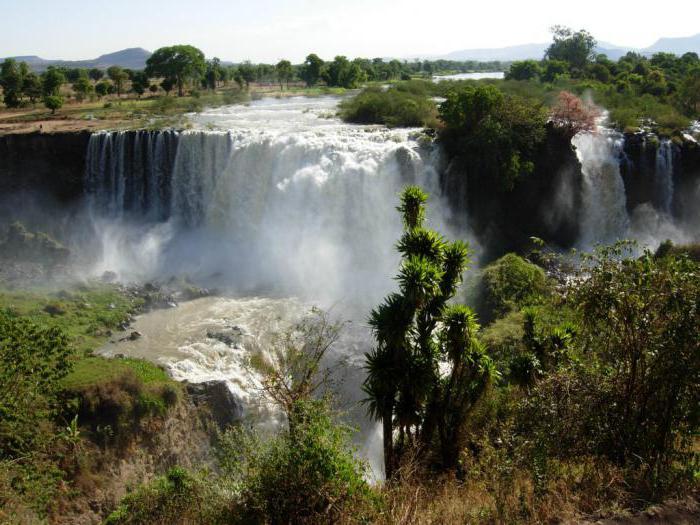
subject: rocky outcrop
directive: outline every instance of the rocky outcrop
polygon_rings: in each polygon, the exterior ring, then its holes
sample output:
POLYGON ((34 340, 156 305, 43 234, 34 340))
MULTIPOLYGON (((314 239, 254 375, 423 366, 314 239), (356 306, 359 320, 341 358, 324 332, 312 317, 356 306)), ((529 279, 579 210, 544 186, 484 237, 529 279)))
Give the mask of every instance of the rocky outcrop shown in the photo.
POLYGON ((220 428, 224 429, 241 420, 243 416, 243 407, 241 401, 233 394, 224 380, 199 383, 191 383, 187 385, 187 391, 189 396, 197 406, 204 406, 208 408, 212 416, 220 428))

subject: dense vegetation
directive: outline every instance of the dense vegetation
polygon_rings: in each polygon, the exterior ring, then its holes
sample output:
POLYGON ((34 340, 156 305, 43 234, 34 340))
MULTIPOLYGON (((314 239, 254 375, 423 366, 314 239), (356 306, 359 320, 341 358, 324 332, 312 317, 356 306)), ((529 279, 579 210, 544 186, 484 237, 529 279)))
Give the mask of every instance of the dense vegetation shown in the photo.
POLYGON ((146 362, 128 359, 110 362, 89 354, 105 340, 110 330, 116 330, 139 304, 108 285, 93 285, 77 292, 61 291, 53 294, 40 290, 33 292, 0 289, 0 523, 32 523, 55 516, 71 497, 67 484, 81 476, 98 476, 91 451, 94 446, 127 446, 142 422, 150 417, 164 414, 180 397, 180 386, 170 380, 162 370, 146 362))

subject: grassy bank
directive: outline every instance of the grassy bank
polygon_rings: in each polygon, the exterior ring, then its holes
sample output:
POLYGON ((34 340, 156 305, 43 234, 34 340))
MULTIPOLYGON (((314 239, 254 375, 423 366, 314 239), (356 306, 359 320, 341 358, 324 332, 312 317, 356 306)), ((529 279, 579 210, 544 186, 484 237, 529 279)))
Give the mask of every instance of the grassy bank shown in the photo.
POLYGON ((113 331, 120 329, 143 304, 142 299, 132 296, 115 285, 94 283, 58 291, 39 288, 23 291, 0 288, 0 476, 0 523, 54 522, 73 498, 85 492, 76 483, 101 476, 96 446, 106 450, 126 450, 130 442, 138 437, 150 420, 162 418, 182 397, 182 386, 170 379, 163 370, 146 361, 134 359, 110 360, 92 355, 93 351, 106 342, 113 331))

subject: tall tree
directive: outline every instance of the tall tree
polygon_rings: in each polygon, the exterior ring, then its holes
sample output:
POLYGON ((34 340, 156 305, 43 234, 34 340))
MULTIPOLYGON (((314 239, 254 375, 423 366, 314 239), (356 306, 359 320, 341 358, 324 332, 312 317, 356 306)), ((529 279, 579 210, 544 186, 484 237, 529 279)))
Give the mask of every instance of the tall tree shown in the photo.
POLYGON ((308 87, 316 85, 321 78, 324 61, 315 54, 309 54, 306 58, 301 68, 301 77, 306 83, 308 87))
POLYGON ((122 91, 125 83, 128 79, 128 75, 125 70, 118 66, 112 66, 107 69, 107 74, 114 86, 117 92, 117 96, 121 96, 122 91))
POLYGON ((104 76, 104 71, 98 68, 93 68, 89 70, 88 74, 91 80, 92 80, 96 83, 101 80, 104 76))
POLYGON ((275 68, 278 81, 280 84, 280 88, 283 89, 283 83, 287 85, 287 86, 293 75, 293 70, 291 62, 288 60, 281 60, 276 64, 275 68))
POLYGON ((206 69, 205 57, 202 51, 191 45, 177 45, 158 49, 147 61, 146 74, 150 77, 160 77, 169 79, 178 87, 178 96, 184 96, 184 86, 193 80, 199 81, 206 69))
POLYGON ((43 73, 42 77, 43 95, 45 96, 58 96, 59 94, 61 85, 65 82, 65 77, 61 71, 53 66, 49 66, 49 68, 43 73))
POLYGON ((552 60, 561 60, 566 62, 579 71, 583 71, 587 63, 591 61, 595 58, 595 50, 597 43, 595 39, 591 34, 584 30, 574 31, 568 27, 560 26, 555 26, 552 28, 553 38, 553 42, 546 51, 546 58, 552 60))
POLYGON ((22 89, 23 79, 21 70, 19 65, 14 59, 8 58, 2 64, 0 68, 0 85, 3 89, 3 101, 7 108, 11 108, 20 107, 22 96, 22 89))
POLYGON ((386 297, 383 303, 372 311, 369 319, 376 341, 376 347, 366 355, 367 378, 363 386, 371 414, 383 423, 385 473, 387 480, 391 478, 405 451, 412 447, 418 447, 446 470, 457 467, 459 450, 463 447, 465 424, 469 415, 497 373, 483 346, 477 338, 478 326, 474 312, 464 305, 447 304, 455 294, 468 263, 468 248, 462 241, 447 242, 436 232, 424 227, 426 194, 419 187, 411 186, 403 191, 399 208, 404 220, 404 233, 397 246, 403 258, 398 275, 399 291, 386 297), (445 371, 443 363, 449 363, 449 371, 445 371))

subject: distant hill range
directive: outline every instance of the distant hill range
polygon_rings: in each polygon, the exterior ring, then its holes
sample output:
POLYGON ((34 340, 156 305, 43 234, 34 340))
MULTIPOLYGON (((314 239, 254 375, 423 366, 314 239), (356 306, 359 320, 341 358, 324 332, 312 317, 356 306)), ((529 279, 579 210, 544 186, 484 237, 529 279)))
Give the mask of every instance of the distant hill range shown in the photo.
POLYGON ((21 56, 11 57, 19 62, 24 61, 34 70, 38 72, 44 71, 50 66, 58 66, 70 68, 96 68, 105 69, 111 66, 119 66, 134 70, 140 70, 146 68, 146 61, 152 53, 142 48, 130 48, 112 53, 102 55, 97 58, 89 60, 72 61, 60 60, 49 60, 36 56, 21 56))
MULTIPOLYGON (((542 59, 550 43, 528 44, 499 48, 469 49, 451 52, 445 55, 423 57, 431 59, 494 61, 507 61, 533 59, 542 59)), ((681 55, 687 52, 697 52, 700 56, 700 33, 690 37, 668 38, 662 38, 652 45, 646 48, 636 48, 620 46, 604 42, 599 42, 597 52, 606 54, 610 59, 617 59, 632 51, 648 56, 661 52, 667 52, 681 55)))

